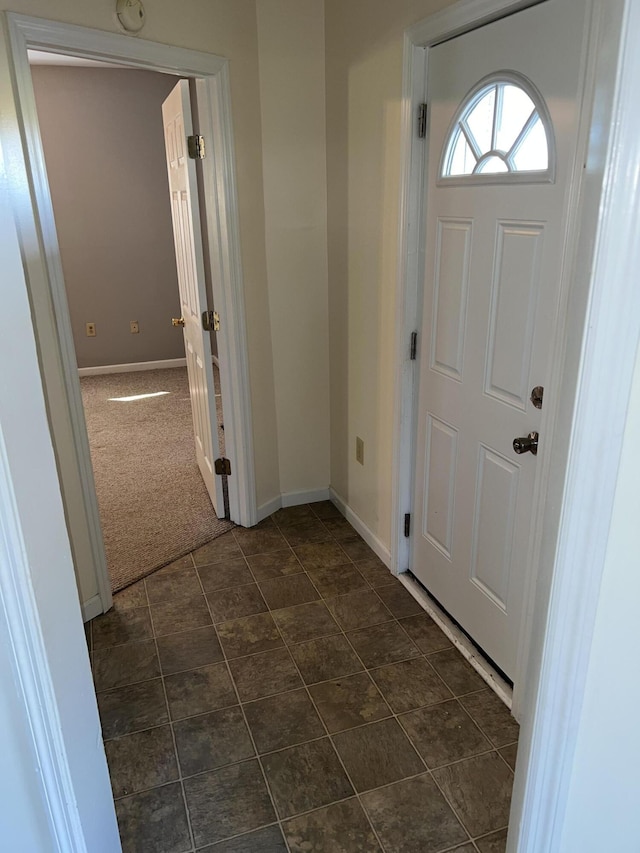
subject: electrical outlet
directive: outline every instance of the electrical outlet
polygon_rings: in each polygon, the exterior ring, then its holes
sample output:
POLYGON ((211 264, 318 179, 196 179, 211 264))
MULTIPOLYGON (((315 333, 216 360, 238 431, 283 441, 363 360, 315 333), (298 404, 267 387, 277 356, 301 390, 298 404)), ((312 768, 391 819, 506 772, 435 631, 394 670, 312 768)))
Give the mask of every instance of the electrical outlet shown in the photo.
POLYGON ((130 321, 130 332, 133 334, 138 334, 139 332, 139 324, 137 320, 134 320, 130 321))
POLYGON ((356 436, 356 461, 362 465, 364 465, 364 442, 362 438, 356 436))
POLYGON ((96 324, 91 322, 87 322, 89 323, 86 323, 86 336, 91 337, 97 336, 96 335, 96 324))

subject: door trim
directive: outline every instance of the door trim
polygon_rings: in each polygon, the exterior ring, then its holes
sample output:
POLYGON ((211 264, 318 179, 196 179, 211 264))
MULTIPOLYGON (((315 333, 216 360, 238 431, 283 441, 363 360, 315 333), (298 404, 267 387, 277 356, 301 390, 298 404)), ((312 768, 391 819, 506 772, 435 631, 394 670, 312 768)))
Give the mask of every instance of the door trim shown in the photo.
POLYGON ((15 85, 11 95, 17 114, 18 133, 13 135, 8 158, 27 185, 31 204, 25 205, 25 195, 15 202, 23 241, 29 248, 23 248, 35 313, 41 360, 53 365, 56 384, 66 396, 72 447, 56 448, 59 460, 63 452, 79 477, 92 555, 104 611, 112 605, 77 367, 52 206, 38 125, 34 94, 27 52, 29 47, 105 61, 114 60, 134 68, 168 72, 196 78, 201 131, 208 139, 208 157, 203 160, 207 226, 211 235, 209 258, 214 276, 214 300, 224 321, 224 329, 218 336, 223 404, 227 429, 227 453, 235 475, 229 479, 230 518, 246 527, 257 521, 247 338, 245 319, 228 61, 223 57, 116 34, 6 12, 6 18, 15 85))
MULTIPOLYGON (((631 232, 639 200, 629 201, 629 187, 635 185, 632 169, 638 161, 640 120, 634 107, 630 69, 618 88, 618 57, 640 66, 634 54, 640 40, 629 23, 631 2, 612 0, 605 14, 599 4, 591 3, 591 18, 579 128, 578 154, 569 209, 573 211, 564 255, 559 320, 553 351, 554 368, 543 428, 548 444, 535 497, 534 534, 528 560, 527 612, 522 629, 514 692, 514 711, 523 723, 513 797, 508 850, 531 853, 559 849, 562 815, 581 706, 581 689, 585 675, 620 452, 624 412, 640 330, 638 295, 629 293, 640 254, 631 232), (623 295, 611 294, 611 282, 619 282, 623 295), (615 429, 603 452, 603 436, 611 433, 615 429), (601 376, 607 375, 607 389, 602 387, 601 376), (628 45, 620 54, 620 37, 628 45), (598 461, 584 466, 585 457, 598 461)), ((392 568, 396 574, 409 568, 410 550, 399 520, 411 511, 417 406, 417 362, 409 361, 409 339, 421 317, 419 278, 423 263, 424 145, 415 132, 416 109, 425 98, 428 47, 539 2, 464 0, 406 30, 404 42, 398 280, 396 328, 396 378, 392 536, 392 568)))

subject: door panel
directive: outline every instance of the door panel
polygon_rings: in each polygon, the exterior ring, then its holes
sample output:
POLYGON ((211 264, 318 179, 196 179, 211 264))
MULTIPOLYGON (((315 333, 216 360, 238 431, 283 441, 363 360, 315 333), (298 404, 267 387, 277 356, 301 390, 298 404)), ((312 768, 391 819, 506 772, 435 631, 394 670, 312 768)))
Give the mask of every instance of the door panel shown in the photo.
POLYGON ((470 577, 477 587, 501 609, 507 611, 508 590, 514 531, 514 510, 517 503, 519 467, 485 446, 481 445, 479 450, 475 492, 470 577))
POLYGON ((487 374, 484 391, 504 403, 525 411, 529 397, 528 380, 530 374, 534 324, 538 294, 540 290, 540 269, 544 228, 543 224, 532 224, 499 222, 497 228, 495 258, 492 277, 490 325, 487 352, 487 374))
POLYGON ((439 219, 436 252, 431 367, 454 379, 461 379, 463 362, 469 276, 470 254, 472 242, 472 223, 468 221, 460 221, 439 219))
POLYGON ((180 81, 168 96, 162 107, 174 237, 187 369, 192 412, 197 463, 217 515, 222 518, 225 513, 221 478, 214 473, 214 461, 220 454, 219 449, 210 333, 202 328, 202 314, 207 308, 205 273, 195 162, 187 156, 187 137, 193 133, 188 81, 180 81))
MULTIPOLYGON (((563 260, 565 220, 576 148, 586 4, 550 0, 430 49, 428 80, 429 123, 426 177, 425 264, 414 505, 417 523, 412 543, 411 567, 414 574, 509 677, 515 673, 526 563, 530 545, 532 504, 540 458, 513 452, 512 439, 540 429, 542 413, 528 399, 534 385, 547 385, 558 304, 558 288, 563 260), (517 174, 512 181, 506 170, 524 161, 515 142, 531 107, 511 89, 496 94, 493 124, 454 161, 442 155, 458 127, 461 151, 469 129, 457 123, 467 104, 497 77, 527 86, 549 127, 550 169, 537 175, 517 174), (480 171, 491 159, 503 170, 498 176, 447 179, 439 173, 452 162, 457 170, 476 165, 480 171), (512 104, 520 111, 504 123, 500 112, 512 104), (494 155, 504 137, 516 149, 494 155)), ((469 113, 476 128, 481 115, 469 113)), ((540 437, 540 453, 544 453, 544 435, 540 437)))
POLYGON ((458 433, 455 429, 429 414, 427 427, 426 450, 426 478, 424 488, 425 495, 423 529, 423 535, 449 559, 451 558, 455 488, 455 474, 457 458, 457 445, 458 433))

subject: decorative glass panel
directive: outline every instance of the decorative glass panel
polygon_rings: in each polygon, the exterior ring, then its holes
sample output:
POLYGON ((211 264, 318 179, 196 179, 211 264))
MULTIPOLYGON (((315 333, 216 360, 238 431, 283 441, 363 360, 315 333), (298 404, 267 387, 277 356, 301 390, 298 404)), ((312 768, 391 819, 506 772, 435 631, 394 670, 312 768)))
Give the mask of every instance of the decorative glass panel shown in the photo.
POLYGON ((549 140, 543 116, 547 115, 544 105, 531 86, 530 92, 513 80, 495 79, 476 89, 461 107, 446 144, 441 173, 442 178, 469 176, 478 176, 527 172, 548 174, 550 166, 549 140))
POLYGON ((531 128, 526 136, 518 147, 513 156, 515 168, 520 171, 545 170, 548 168, 548 150, 546 142, 546 134, 540 118, 536 116, 531 128))
POLYGON ((465 120, 468 130, 472 135, 477 147, 477 151, 481 153, 487 152, 493 148, 492 139, 494 114, 496 108, 495 87, 491 87, 491 89, 473 106, 465 120))
POLYGON ((476 164, 476 159, 472 151, 463 134, 459 134, 453 153, 450 173, 453 175, 464 175, 472 172, 476 164))
POLYGON ((527 93, 515 85, 507 84, 502 87, 502 99, 500 117, 496 137, 496 148, 507 152, 512 147, 532 113, 537 112, 534 103, 527 93))

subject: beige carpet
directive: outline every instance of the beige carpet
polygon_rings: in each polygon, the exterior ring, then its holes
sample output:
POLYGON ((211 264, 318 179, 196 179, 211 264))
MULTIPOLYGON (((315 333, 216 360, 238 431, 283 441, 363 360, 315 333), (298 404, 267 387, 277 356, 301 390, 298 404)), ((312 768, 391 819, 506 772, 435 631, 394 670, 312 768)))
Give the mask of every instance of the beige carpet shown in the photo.
MULTIPOLYGON (((234 524, 217 519, 196 463, 186 368, 82 377, 81 385, 108 566, 113 592, 119 590, 231 529, 234 524), (109 399, 169 391, 164 395, 123 402, 109 399)), ((221 415, 220 397, 216 397, 218 419, 221 415)), ((219 436, 225 435, 219 425, 219 436)))

